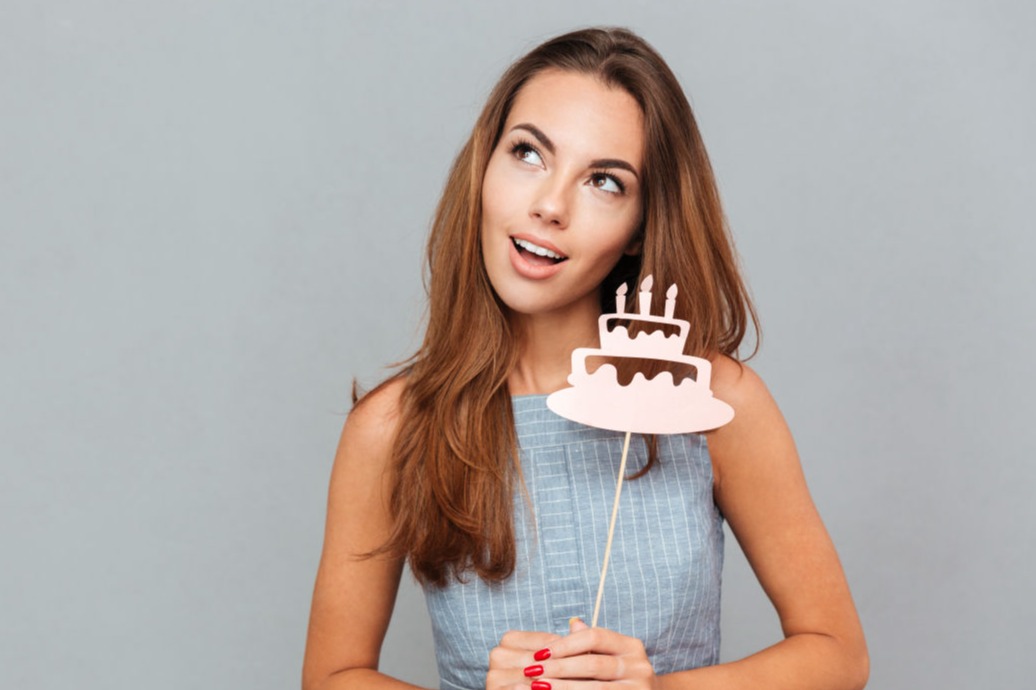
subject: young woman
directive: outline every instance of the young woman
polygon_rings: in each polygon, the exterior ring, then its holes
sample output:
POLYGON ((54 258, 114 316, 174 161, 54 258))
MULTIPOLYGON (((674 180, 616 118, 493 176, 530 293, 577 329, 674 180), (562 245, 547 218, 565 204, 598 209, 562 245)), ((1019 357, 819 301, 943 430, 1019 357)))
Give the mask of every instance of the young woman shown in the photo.
POLYGON ((809 496, 790 433, 762 381, 735 357, 754 313, 738 271, 708 158, 687 101, 666 63, 641 39, 625 30, 593 29, 555 37, 516 62, 497 84, 449 175, 428 242, 430 318, 423 345, 402 372, 359 400, 345 424, 330 483, 325 543, 315 588, 303 677, 306 689, 414 687, 378 672, 378 658, 404 564, 408 562, 428 594, 442 688, 566 690, 580 688, 861 688, 867 680, 868 660, 863 635, 837 556, 809 496), (686 351, 712 360, 714 395, 735 408, 734 421, 712 432, 647 438, 632 450, 639 477, 628 483, 599 628, 585 625, 597 583, 622 436, 559 419, 545 408, 545 395, 566 386, 573 348, 597 346, 597 319, 621 282, 634 286, 649 273, 658 285, 680 287, 676 316, 693 324, 686 351), (741 661, 718 664, 722 520, 727 520, 780 617, 785 639, 741 661))

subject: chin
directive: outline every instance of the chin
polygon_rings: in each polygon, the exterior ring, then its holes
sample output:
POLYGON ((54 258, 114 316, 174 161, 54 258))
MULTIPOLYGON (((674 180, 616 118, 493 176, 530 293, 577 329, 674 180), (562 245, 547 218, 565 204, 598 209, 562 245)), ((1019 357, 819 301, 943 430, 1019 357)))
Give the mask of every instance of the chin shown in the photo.
POLYGON ((558 290, 544 286, 531 287, 519 286, 507 286, 502 290, 497 290, 494 286, 494 291, 504 308, 506 314, 518 316, 536 316, 566 313, 575 315, 582 312, 585 305, 590 304, 596 315, 599 308, 598 290, 593 290, 587 294, 575 299, 565 300, 559 300, 558 290))
POLYGON ((557 305, 544 300, 541 300, 529 295, 517 295, 512 292, 505 291, 504 295, 498 291, 494 290, 504 310, 505 314, 528 316, 552 312, 557 308, 557 305))

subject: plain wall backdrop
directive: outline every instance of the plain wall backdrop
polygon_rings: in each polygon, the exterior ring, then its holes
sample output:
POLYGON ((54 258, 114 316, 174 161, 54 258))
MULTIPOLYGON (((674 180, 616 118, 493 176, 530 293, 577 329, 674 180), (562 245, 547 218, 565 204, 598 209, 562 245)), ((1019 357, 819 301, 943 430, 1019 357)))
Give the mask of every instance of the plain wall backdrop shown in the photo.
MULTIPOLYGON (((321 545, 327 479, 354 377, 372 385, 420 342, 422 242, 445 175, 492 84, 510 61, 550 35, 589 24, 626 25, 641 33, 668 59, 695 107, 763 324, 763 350, 754 360, 793 427, 814 497, 839 548, 870 640, 873 689, 1018 688, 1031 684, 1036 530, 1033 389, 1036 133, 1036 4, 1020 1, 573 3, 238 1, 3 0, 0 13, 0 684, 4 688, 281 688, 298 686, 311 588, 321 545)), ((724 658, 738 658, 780 639, 778 621, 731 539, 724 591, 724 658)), ((436 682, 427 618, 418 589, 405 582, 383 656, 387 671, 430 686, 436 682)))

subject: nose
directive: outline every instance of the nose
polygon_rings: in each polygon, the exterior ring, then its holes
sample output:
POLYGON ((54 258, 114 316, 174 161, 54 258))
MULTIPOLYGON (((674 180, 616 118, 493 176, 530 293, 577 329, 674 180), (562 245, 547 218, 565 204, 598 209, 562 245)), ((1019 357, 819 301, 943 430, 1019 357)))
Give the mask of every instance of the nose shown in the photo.
POLYGON ((562 180, 556 178, 545 180, 539 188, 530 206, 529 216, 558 229, 562 229, 568 226, 570 212, 569 208, 570 204, 565 186, 562 180))

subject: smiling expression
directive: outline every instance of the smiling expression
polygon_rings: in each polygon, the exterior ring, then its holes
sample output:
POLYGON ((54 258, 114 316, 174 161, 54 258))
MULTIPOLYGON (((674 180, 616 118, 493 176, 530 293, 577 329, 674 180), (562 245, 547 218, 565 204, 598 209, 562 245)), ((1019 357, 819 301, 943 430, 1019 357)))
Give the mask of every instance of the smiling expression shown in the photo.
POLYGON ((635 238, 642 214, 640 182, 644 146, 643 119, 639 104, 624 90, 607 86, 595 77, 552 69, 534 76, 517 95, 483 178, 481 235, 483 259, 494 291, 513 313, 528 314, 575 311, 599 314, 598 287, 624 253, 639 251, 635 238))

